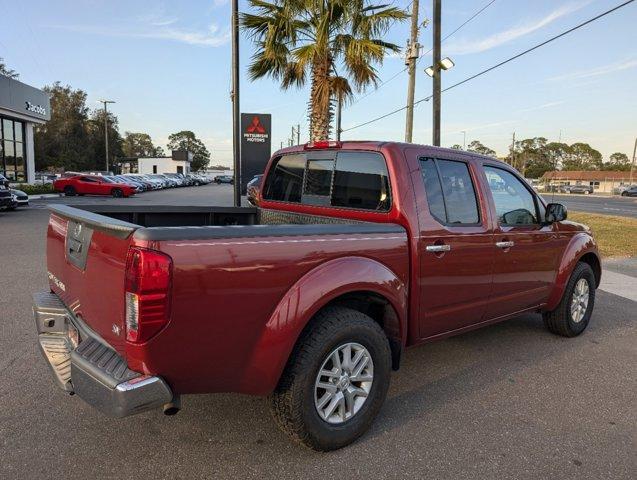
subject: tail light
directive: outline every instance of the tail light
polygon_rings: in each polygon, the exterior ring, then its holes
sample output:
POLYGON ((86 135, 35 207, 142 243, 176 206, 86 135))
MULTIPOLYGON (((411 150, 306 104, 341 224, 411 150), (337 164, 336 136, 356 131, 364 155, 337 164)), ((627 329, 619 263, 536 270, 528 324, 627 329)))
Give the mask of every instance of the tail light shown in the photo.
POLYGON ((326 141, 317 141, 308 143, 304 145, 304 150, 315 150, 320 149, 337 148, 341 148, 342 144, 340 141, 330 141, 324 140, 326 141))
POLYGON ((170 257, 160 252, 133 247, 128 252, 125 276, 126 326, 126 340, 133 343, 143 343, 151 338, 168 324, 170 316, 170 292, 172 272, 172 261, 170 257))

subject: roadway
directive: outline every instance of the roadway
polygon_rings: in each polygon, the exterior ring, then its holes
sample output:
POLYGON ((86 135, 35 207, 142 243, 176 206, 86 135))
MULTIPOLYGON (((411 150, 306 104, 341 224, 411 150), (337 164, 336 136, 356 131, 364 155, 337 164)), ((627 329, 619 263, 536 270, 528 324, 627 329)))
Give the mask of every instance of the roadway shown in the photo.
POLYGON ((632 197, 628 198, 622 197, 607 197, 592 195, 568 194, 542 194, 543 198, 548 202, 563 203, 569 210, 628 217, 637 218, 637 198, 632 197))

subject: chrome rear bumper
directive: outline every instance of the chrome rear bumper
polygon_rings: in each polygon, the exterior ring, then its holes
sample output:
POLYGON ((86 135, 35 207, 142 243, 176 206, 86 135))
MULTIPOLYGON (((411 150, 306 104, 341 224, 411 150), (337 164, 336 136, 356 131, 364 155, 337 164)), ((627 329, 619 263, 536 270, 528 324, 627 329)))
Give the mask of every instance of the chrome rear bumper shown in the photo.
POLYGON ((173 395, 169 387, 161 377, 144 375, 129 369, 125 359, 103 341, 69 311, 55 294, 47 292, 34 294, 34 304, 33 309, 38 335, 38 342, 44 357, 51 368, 58 386, 68 393, 76 394, 85 401, 102 412, 113 417, 123 417, 159 407, 172 401, 173 395))

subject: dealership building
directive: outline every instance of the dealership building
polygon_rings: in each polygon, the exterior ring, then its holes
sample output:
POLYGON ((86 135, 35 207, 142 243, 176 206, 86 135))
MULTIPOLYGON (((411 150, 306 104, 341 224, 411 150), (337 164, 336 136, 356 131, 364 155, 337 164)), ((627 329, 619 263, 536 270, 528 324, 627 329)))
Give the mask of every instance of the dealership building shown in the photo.
POLYGON ((43 124, 50 119, 50 100, 47 93, 16 80, 0 75, 0 173, 13 182, 24 182, 33 183, 35 176, 34 140, 34 127, 39 124, 43 124))
POLYGON ((171 156, 155 157, 125 158, 118 161, 121 169, 121 173, 158 174, 167 173, 190 174, 190 165, 193 159, 193 153, 185 150, 172 150, 171 156))

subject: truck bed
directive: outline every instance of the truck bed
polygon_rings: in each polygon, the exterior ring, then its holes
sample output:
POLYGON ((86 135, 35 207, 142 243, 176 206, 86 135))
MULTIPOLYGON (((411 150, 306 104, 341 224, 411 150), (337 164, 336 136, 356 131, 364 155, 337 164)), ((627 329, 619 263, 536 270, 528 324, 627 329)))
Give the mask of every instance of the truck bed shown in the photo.
POLYGON ((403 227, 392 224, 352 222, 321 217, 291 215, 287 224, 285 216, 259 213, 255 208, 209 207, 53 206, 49 226, 47 244, 47 263, 51 289, 65 305, 108 345, 127 360, 130 369, 146 374, 161 375, 177 393, 217 392, 227 391, 267 394, 277 380, 259 374, 259 362, 274 360, 274 353, 292 346, 277 345, 273 331, 280 332, 280 338, 290 338, 296 326, 285 324, 307 305, 317 305, 337 294, 340 280, 351 285, 359 277, 361 291, 381 287, 396 293, 396 309, 401 316, 405 314, 409 272, 408 238, 403 227), (161 332, 144 344, 134 345, 126 342, 121 332, 125 330, 124 283, 127 250, 132 246, 157 250, 171 257, 173 266, 170 322, 161 332), (191 375, 192 365, 205 365, 206 375, 191 375), (379 285, 371 285, 363 277, 371 272, 379 285), (314 281, 304 283, 311 275, 314 281), (261 223, 270 219, 276 223, 261 223))

